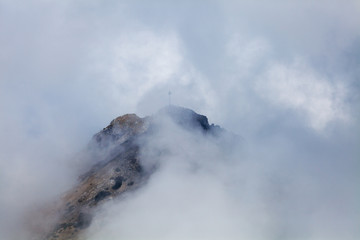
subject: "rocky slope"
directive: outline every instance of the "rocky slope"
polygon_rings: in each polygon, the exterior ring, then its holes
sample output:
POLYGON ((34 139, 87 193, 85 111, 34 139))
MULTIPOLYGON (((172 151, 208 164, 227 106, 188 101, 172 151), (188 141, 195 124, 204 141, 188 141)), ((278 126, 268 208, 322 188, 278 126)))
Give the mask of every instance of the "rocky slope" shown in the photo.
MULTIPOLYGON (((62 198, 56 210, 57 218, 50 231, 44 239, 51 240, 79 239, 83 231, 90 226, 94 216, 93 211, 103 203, 119 197, 126 192, 133 191, 142 186, 156 169, 156 164, 148 165, 145 168, 141 156, 141 143, 142 141, 151 139, 161 126, 158 120, 165 117, 182 128, 190 132, 196 131, 202 134, 209 135, 215 138, 226 132, 221 127, 208 124, 207 117, 200 115, 189 109, 174 106, 170 106, 160 110, 158 113, 150 117, 141 118, 133 114, 127 114, 115 119, 105 128, 94 136, 89 145, 89 150, 91 158, 95 159, 95 163, 90 169, 80 176, 77 186, 67 192, 62 198)), ((232 141, 236 137, 232 136, 232 141)))

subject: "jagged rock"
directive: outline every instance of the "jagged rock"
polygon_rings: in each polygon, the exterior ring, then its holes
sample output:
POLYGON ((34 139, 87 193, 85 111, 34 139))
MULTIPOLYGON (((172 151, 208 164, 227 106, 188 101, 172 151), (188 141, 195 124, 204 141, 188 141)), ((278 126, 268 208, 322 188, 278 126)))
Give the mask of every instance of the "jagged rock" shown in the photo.
POLYGON ((105 128, 94 136, 89 146, 89 151, 97 161, 87 172, 80 176, 78 185, 64 194, 62 200, 63 204, 57 212, 60 213, 60 217, 55 225, 45 239, 52 240, 78 239, 79 235, 82 231, 90 226, 93 216, 93 211, 98 205, 115 198, 126 192, 135 190, 144 184, 156 168, 156 166, 144 168, 140 160, 141 159, 139 142, 145 136, 151 138, 152 134, 157 128, 156 119, 166 116, 170 118, 173 122, 186 130, 192 131, 198 130, 204 134, 209 134, 213 136, 217 136, 225 131, 218 126, 210 125, 206 116, 200 115, 189 109, 173 106, 169 106, 162 109, 156 114, 150 117, 141 118, 134 114, 127 114, 115 119, 105 128))

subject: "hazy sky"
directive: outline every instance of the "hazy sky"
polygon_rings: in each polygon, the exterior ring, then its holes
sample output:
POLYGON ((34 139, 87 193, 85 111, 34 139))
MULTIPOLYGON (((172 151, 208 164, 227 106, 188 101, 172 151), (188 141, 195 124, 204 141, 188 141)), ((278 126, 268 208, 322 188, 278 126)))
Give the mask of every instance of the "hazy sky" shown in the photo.
MULTIPOLYGON (((70 157, 82 150, 92 136, 117 116, 132 112, 142 116, 151 114, 168 103, 168 91, 172 90, 172 102, 208 116, 210 121, 244 137, 249 171, 243 176, 255 185, 272 193, 271 187, 284 186, 291 197, 285 197, 290 207, 299 206, 295 213, 286 213, 286 208, 263 201, 275 211, 269 221, 281 221, 285 229, 299 230, 307 222, 306 229, 313 234, 300 239, 358 239, 360 235, 359 179, 360 143, 360 1, 354 0, 280 1, 251 0, 228 1, 129 1, 63 0, 59 1, 41 0, 0 0, 0 239, 17 239, 13 229, 17 227, 27 209, 35 203, 44 202, 68 188, 75 174, 70 157), (265 172, 275 182, 268 186, 268 178, 261 178, 265 172), (288 227, 284 222, 293 215, 294 219, 288 227)), ((218 216, 233 217, 223 213, 228 209, 219 209, 218 216)), ((160 178, 169 173, 165 170, 160 178)), ((209 190, 208 195, 217 195, 209 190)), ((215 189, 222 190, 221 184, 215 189)), ((173 181, 181 180, 183 175, 173 181)))

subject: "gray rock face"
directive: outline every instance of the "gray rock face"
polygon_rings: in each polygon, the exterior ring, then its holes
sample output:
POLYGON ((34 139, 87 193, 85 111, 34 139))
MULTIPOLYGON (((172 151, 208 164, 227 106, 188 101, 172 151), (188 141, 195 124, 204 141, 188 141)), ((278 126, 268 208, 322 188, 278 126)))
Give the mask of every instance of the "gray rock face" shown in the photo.
POLYGON ((158 113, 150 117, 141 118, 133 114, 127 114, 115 119, 105 128, 94 136, 89 145, 89 151, 94 152, 98 160, 90 169, 80 176, 77 186, 70 190, 62 197, 60 206, 56 212, 60 215, 55 225, 44 239, 51 240, 79 239, 83 230, 90 226, 93 216, 93 211, 99 205, 114 198, 116 198, 129 191, 133 191, 142 186, 156 169, 156 165, 151 168, 142 166, 139 142, 145 135, 147 139, 151 139, 152 134, 159 126, 155 123, 157 118, 167 116, 176 124, 187 130, 192 131, 196 129, 205 134, 210 134, 214 136, 221 134, 224 130, 217 126, 210 125, 206 116, 200 115, 189 109, 174 106, 170 106, 160 110, 158 113))
POLYGON ((199 129, 200 130, 204 133, 208 133, 216 135, 217 133, 222 131, 222 130, 219 126, 212 124, 210 125, 206 116, 198 114, 192 110, 186 108, 174 106, 169 106, 162 109, 158 112, 158 116, 160 116, 164 115, 169 117, 176 123, 182 127, 189 130, 199 129))

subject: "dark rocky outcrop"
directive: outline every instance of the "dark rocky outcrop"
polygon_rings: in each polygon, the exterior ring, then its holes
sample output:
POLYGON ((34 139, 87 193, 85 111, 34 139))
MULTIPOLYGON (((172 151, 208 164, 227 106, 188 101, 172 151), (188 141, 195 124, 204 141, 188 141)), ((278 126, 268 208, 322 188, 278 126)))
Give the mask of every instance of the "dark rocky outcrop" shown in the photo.
POLYGON ((218 126, 213 124, 210 125, 206 116, 198 114, 192 110, 186 108, 175 106, 170 105, 170 106, 162 108, 158 113, 160 117, 164 115, 169 117, 176 123, 182 127, 189 130, 199 130, 205 133, 217 134, 218 132, 223 130, 218 126))
POLYGON ((127 114, 115 119, 105 128, 94 136, 89 145, 89 158, 95 159, 94 165, 90 169, 80 176, 77 186, 67 192, 62 198, 62 203, 56 212, 61 214, 59 219, 46 238, 48 240, 66 240, 77 239, 83 230, 89 227, 92 221, 94 209, 100 204, 117 197, 128 191, 133 191, 142 186, 147 180, 156 167, 144 167, 141 161, 140 146, 141 139, 151 139, 152 133, 159 127, 156 122, 157 119, 166 116, 185 130, 193 131, 195 130, 210 135, 217 136, 225 131, 218 126, 210 125, 206 116, 200 115, 189 109, 173 106, 169 106, 162 109, 156 114, 150 117, 141 118, 134 114, 127 114))
POLYGON ((119 176, 115 178, 115 183, 112 187, 113 190, 115 190, 119 189, 122 185, 123 179, 124 181, 123 177, 119 176))

